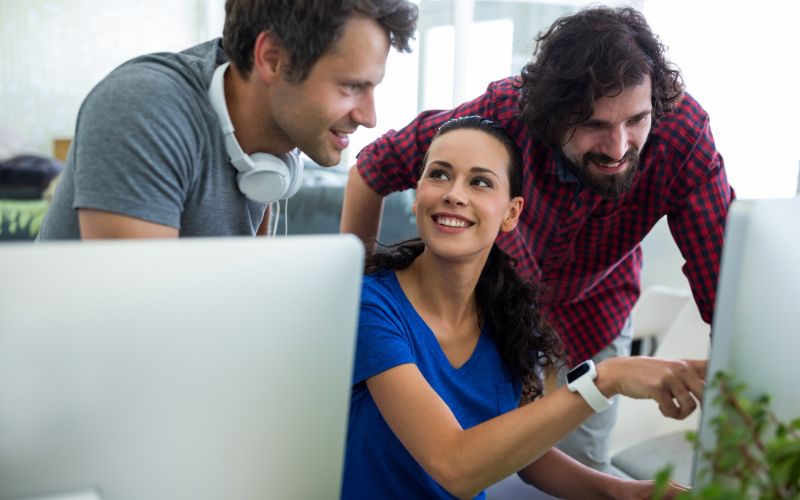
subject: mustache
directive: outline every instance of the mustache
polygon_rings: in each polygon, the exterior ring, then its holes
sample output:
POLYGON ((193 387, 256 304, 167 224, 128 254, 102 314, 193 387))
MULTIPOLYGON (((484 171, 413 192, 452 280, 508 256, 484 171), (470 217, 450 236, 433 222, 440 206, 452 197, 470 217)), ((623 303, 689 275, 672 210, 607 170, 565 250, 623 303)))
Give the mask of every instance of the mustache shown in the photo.
POLYGON ((607 164, 608 163, 615 163, 625 161, 629 161, 633 163, 637 162, 639 155, 635 148, 629 148, 621 159, 615 159, 601 153, 588 152, 583 157, 584 164, 588 162, 601 163, 607 164))

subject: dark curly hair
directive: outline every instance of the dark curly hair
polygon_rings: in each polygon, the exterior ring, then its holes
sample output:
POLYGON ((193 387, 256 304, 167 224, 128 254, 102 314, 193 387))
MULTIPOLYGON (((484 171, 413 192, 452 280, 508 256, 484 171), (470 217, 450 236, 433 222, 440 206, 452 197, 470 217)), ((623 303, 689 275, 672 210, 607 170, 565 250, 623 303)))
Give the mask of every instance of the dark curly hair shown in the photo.
MULTIPOLYGON (((523 280, 515 270, 516 262, 495 244, 492 248, 477 283, 475 294, 480 322, 487 325, 505 365, 513 377, 523 380, 523 399, 531 400, 541 395, 543 390, 541 377, 544 368, 555 364, 563 359, 564 353, 561 337, 544 322, 540 314, 539 291, 531 282, 523 280)), ((506 131, 493 122, 478 116, 467 116, 446 121, 438 130, 432 141, 453 130, 466 129, 480 130, 494 137, 504 145, 510 157, 509 174, 512 197, 521 196, 522 186, 522 162, 519 148, 506 131)), ((384 246, 367 256, 365 274, 406 268, 424 251, 425 245, 421 239, 415 238, 394 245, 384 246)), ((420 172, 427 162, 422 161, 420 172)))
POLYGON ((343 36, 346 23, 354 15, 361 15, 376 20, 389 34, 391 45, 401 52, 410 52, 409 40, 414 36, 418 14, 418 8, 407 0, 226 0, 222 46, 232 62, 243 75, 248 76, 253 64, 253 50, 256 39, 261 32, 268 31, 274 34, 288 53, 290 66, 289 79, 295 82, 304 80, 317 60, 337 41, 343 36))
POLYGON ((673 110, 682 97, 685 88, 679 69, 666 59, 665 49, 660 40, 652 31, 641 13, 631 8, 592 7, 559 19, 545 32, 537 36, 533 59, 523 68, 520 78, 520 114, 533 134, 552 147, 561 146, 569 129, 591 118, 596 98, 618 95, 628 86, 640 84, 646 74, 651 77, 653 118, 654 122, 673 110))

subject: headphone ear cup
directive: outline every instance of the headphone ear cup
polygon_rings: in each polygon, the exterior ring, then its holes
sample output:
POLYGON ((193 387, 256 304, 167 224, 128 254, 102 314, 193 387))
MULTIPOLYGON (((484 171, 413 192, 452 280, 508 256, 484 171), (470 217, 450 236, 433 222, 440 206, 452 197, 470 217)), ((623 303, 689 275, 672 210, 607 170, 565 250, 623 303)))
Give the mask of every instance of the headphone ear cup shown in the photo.
POLYGON ((283 158, 289 170, 289 184, 284 195, 281 199, 287 199, 295 195, 299 191, 303 184, 304 164, 299 155, 289 152, 283 158))
POLYGON ((249 199, 255 202, 267 204, 283 198, 291 182, 290 169, 283 160, 273 155, 262 153, 255 153, 245 158, 251 168, 246 171, 241 170, 237 177, 238 188, 249 199))

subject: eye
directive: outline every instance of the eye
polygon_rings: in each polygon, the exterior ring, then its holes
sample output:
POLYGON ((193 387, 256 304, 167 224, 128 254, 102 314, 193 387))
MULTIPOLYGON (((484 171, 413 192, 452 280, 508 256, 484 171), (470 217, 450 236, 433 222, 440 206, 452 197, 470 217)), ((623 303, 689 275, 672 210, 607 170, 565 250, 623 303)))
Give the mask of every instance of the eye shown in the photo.
POLYGON ((346 83, 342 85, 342 86, 347 93, 352 94, 357 94, 361 93, 363 89, 363 85, 359 83, 346 83))
POLYGON ((644 115, 640 115, 633 118, 627 122, 631 125, 637 125, 643 123, 649 117, 649 113, 644 115))
POLYGON ((471 184, 478 187, 485 188, 491 188, 494 186, 493 185, 492 181, 487 178, 483 177, 476 177, 472 179, 471 184))
POLYGON ((597 130, 603 127, 603 124, 599 122, 595 122, 589 121, 581 124, 580 126, 585 129, 593 130, 597 130))
POLYGON ((450 178, 449 173, 442 169, 433 169, 428 172, 427 177, 431 179, 442 180, 449 180, 450 178))

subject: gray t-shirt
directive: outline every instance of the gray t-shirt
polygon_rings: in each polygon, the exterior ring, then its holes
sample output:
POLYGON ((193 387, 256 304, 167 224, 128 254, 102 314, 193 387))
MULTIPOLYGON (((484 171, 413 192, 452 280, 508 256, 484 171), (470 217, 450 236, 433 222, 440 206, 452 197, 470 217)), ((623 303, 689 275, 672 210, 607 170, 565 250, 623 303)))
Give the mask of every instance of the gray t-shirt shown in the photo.
POLYGON ((78 116, 75 135, 63 175, 40 231, 39 240, 80 238, 77 208, 88 208, 117 213, 177 228, 181 236, 254 235, 262 220, 265 206, 248 200, 237 188, 235 168, 229 162, 219 121, 210 103, 207 92, 215 67, 226 60, 217 38, 179 53, 157 53, 136 58, 115 69, 92 90, 83 103, 78 116))

